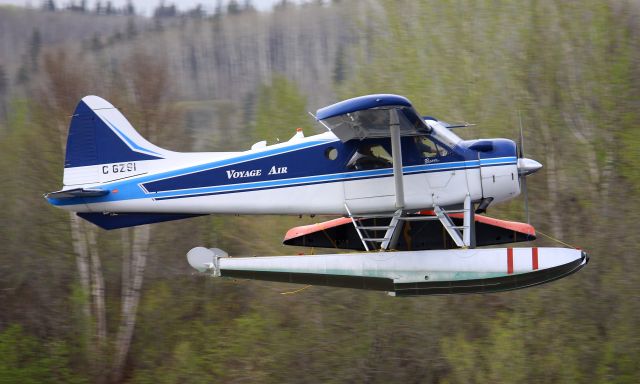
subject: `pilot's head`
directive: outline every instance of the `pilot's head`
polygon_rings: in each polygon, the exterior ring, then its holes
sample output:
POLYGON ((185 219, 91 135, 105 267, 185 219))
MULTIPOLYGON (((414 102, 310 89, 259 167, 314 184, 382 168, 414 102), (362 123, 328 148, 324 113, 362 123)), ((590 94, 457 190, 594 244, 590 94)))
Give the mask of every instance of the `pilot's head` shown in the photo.
POLYGON ((372 149, 372 145, 370 144, 363 144, 358 148, 358 152, 363 155, 368 156, 373 156, 372 149))
POLYGON ((426 138, 422 136, 415 136, 414 139, 417 147, 421 152, 430 154, 435 152, 431 145, 428 144, 428 142, 426 138))

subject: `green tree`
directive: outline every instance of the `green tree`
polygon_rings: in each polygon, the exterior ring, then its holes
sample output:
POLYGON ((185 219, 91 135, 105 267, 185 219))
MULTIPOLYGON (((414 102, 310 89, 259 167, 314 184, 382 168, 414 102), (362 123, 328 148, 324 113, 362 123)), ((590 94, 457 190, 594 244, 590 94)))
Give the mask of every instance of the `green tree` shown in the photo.
POLYGON ((86 381, 74 374, 69 368, 69 354, 67 345, 63 342, 59 341, 44 342, 31 335, 26 334, 20 325, 11 325, 0 332, 0 383, 58 383, 62 382, 69 383, 81 383, 86 381))
POLYGON ((257 140, 266 140, 270 141, 276 139, 281 141, 285 141, 295 134, 297 128, 303 128, 309 124, 309 119, 305 109, 306 107, 306 99, 293 82, 287 79, 284 75, 275 74, 270 84, 265 84, 261 86, 258 92, 258 97, 255 117, 254 132, 254 138, 257 140))

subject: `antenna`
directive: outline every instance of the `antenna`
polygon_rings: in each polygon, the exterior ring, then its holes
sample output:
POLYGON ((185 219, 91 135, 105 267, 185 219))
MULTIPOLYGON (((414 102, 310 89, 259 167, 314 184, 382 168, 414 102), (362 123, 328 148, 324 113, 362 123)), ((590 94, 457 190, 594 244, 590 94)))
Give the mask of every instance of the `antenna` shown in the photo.
POLYGON ((313 113, 309 111, 308 114, 314 118, 315 120, 321 124, 330 132, 332 131, 330 127, 326 125, 323 121, 317 119, 317 118, 313 113))

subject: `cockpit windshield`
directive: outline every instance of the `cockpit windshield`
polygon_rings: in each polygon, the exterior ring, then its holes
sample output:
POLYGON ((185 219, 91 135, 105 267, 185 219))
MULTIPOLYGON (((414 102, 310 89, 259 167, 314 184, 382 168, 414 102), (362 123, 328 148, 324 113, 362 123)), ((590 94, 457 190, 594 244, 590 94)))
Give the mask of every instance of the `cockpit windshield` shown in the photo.
POLYGON ((450 148, 454 148, 462 139, 440 122, 435 120, 425 120, 425 122, 431 129, 430 136, 437 141, 442 143, 450 148))
MULTIPOLYGON (((442 123, 436 120, 427 119, 425 122, 429 129, 429 132, 418 135, 403 138, 403 156, 405 164, 409 165, 414 164, 420 164, 438 162, 443 158, 455 154, 454 148, 463 140, 454 133, 442 123)), ((373 142, 368 141, 360 141, 356 151, 347 163, 346 168, 350 170, 366 170, 388 168, 393 167, 393 161, 390 152, 377 140, 373 142)))

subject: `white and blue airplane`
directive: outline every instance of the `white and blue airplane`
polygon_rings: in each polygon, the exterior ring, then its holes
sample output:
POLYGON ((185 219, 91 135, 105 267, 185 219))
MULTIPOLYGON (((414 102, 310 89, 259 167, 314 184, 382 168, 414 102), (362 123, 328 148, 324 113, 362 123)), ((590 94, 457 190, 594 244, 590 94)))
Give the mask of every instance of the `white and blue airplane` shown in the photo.
POLYGON ((288 231, 284 244, 357 250, 365 252, 314 256, 228 257, 221 250, 196 247, 188 254, 191 265, 212 275, 382 290, 397 295, 486 292, 514 289, 543 283, 573 273, 585 265, 589 257, 582 251, 560 248, 503 248, 479 249, 475 247, 536 239, 531 225, 493 219, 480 215, 492 204, 518 197, 522 179, 543 166, 518 154, 515 142, 505 139, 462 140, 451 129, 455 127, 431 117, 421 117, 405 97, 383 93, 350 99, 318 110, 315 117, 328 131, 308 138, 299 129, 289 141, 267 146, 263 140, 244 152, 182 153, 162 149, 145 140, 113 105, 95 95, 82 98, 72 116, 67 143, 62 190, 44 195, 51 204, 70 211, 107 230, 211 214, 235 214, 334 215, 342 218, 288 231))

